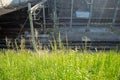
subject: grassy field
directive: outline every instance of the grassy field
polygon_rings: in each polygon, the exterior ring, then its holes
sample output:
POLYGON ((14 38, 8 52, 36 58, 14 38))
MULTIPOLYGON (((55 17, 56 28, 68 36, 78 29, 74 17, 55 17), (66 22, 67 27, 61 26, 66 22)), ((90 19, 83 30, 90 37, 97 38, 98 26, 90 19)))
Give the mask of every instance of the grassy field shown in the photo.
POLYGON ((26 50, 19 51, 9 50, 5 50, 7 51, 2 50, 1 52, 0 50, 0 80, 120 80, 120 54, 113 52, 115 51, 105 52, 89 52, 89 55, 87 52, 85 53, 80 52, 71 50, 69 51, 63 50, 65 51, 56 51, 50 52, 46 50, 47 51, 40 51, 37 53, 26 50))

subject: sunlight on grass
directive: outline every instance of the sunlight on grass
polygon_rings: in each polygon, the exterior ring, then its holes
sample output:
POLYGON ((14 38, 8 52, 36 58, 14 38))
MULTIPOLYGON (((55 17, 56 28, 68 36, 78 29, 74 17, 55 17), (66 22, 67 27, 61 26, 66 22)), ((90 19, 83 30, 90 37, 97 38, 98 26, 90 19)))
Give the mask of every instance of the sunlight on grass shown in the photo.
POLYGON ((71 51, 62 51, 62 50, 50 52, 48 51, 39 51, 38 53, 34 54, 36 52, 34 52, 27 50, 18 51, 10 50, 5 50, 7 51, 2 50, 1 52, 0 50, 0 80, 120 80, 120 54, 116 53, 112 52, 114 51, 106 52, 100 52, 92 53, 92 52, 88 54, 88 53, 83 54, 82 52, 70 50, 71 51))

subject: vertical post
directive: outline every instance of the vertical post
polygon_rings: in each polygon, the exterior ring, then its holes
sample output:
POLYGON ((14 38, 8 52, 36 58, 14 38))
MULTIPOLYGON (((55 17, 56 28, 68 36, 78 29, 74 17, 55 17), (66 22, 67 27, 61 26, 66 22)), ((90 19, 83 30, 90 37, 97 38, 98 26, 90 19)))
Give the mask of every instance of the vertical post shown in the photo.
POLYGON ((56 9, 57 11, 56 4, 56 0, 54 0, 54 12, 53 13, 54 17, 53 21, 54 19, 54 28, 56 28, 56 27, 57 23, 56 25, 57 21, 57 14, 56 9))
POLYGON ((91 22, 93 10, 93 0, 91 0, 90 4, 89 2, 90 7, 90 11, 89 18, 87 26, 87 31, 89 31, 89 27, 91 22))
POLYGON ((55 9, 55 13, 57 11, 56 2, 56 0, 54 0, 55 9))
POLYGON ((45 6, 43 4, 43 15, 44 27, 44 34, 45 32, 46 26, 46 22, 45 17, 46 19, 45 14, 45 6))
POLYGON ((31 29, 32 41, 33 48, 36 52, 36 45, 34 32, 33 19, 31 9, 31 3, 28 3, 28 9, 29 15, 30 27, 31 29))
POLYGON ((70 28, 72 28, 72 23, 73 21, 72 22, 73 16, 73 5, 74 7, 73 3, 74 5, 74 0, 71 0, 71 15, 70 24, 70 28))
POLYGON ((120 0, 118 0, 116 6, 115 7, 115 11, 112 22, 112 26, 114 26, 116 19, 119 7, 118 7, 120 3, 120 0))

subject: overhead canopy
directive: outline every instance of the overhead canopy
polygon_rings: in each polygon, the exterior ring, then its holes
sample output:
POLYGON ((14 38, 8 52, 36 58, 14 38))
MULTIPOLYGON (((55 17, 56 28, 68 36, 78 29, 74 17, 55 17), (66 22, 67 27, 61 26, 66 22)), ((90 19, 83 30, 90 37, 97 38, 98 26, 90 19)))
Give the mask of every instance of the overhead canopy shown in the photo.
MULTIPOLYGON (((0 16, 4 14, 6 14, 20 9, 27 7, 27 3, 29 2, 33 5, 34 5, 40 2, 42 0, 0 0, 0 16)), ((43 1, 44 1, 45 0, 43 0, 43 1)))

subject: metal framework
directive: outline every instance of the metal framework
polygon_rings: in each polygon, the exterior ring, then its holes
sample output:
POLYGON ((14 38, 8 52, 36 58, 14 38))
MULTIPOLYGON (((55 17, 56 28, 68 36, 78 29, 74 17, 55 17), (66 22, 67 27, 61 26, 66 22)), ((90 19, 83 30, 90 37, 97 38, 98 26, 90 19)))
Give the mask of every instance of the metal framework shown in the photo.
MULTIPOLYGON (((94 4, 95 0, 83 0, 87 4, 87 7, 90 13, 89 13, 89 18, 88 18, 87 28, 89 28, 90 27, 91 21, 94 15, 94 10, 95 10, 94 4)), ((117 2, 116 2, 115 7, 110 9, 108 8, 110 10, 113 10, 114 9, 114 12, 112 17, 112 22, 111 23, 113 25, 115 24, 116 18, 117 18, 118 10, 119 10, 120 0, 117 0, 117 2)), ((73 24, 73 14, 74 14, 74 12, 76 9, 74 7, 75 6, 75 0, 71 0, 70 4, 71 3, 71 6, 69 7, 70 8, 70 16, 69 17, 70 17, 70 27, 72 27, 73 24)), ((53 10, 53 15, 54 15, 54 24, 56 24, 57 21, 56 21, 57 19, 55 19, 55 17, 57 15, 57 17, 60 17, 59 14, 57 13, 57 10, 59 10, 59 9, 57 9, 57 7, 56 7, 57 5, 56 5, 57 3, 56 3, 56 0, 54 0, 54 10, 53 10)), ((100 19, 102 19, 102 17, 104 18, 103 16, 105 13, 104 12, 106 8, 106 6, 107 4, 105 4, 105 6, 103 6, 103 8, 101 8, 103 11, 102 13, 100 13, 100 16, 98 15, 98 16, 96 16, 98 18, 100 17, 100 19)), ((66 3, 66 5, 69 5, 66 3)), ((67 13, 67 10, 66 10, 66 13, 67 13)), ((67 8, 64 8, 67 9, 67 8)), ((100 11, 100 10, 97 10, 100 11)), ((64 16, 64 13, 63 16, 64 16)), ((108 2, 108 1, 106 0, 108 2)), ((82 0, 81 1, 82 1, 82 0)), ((63 7, 63 6, 62 6, 63 7)), ((97 9, 97 8, 96 8, 97 9)), ((64 10, 64 9, 63 10, 64 10)), ((60 11, 59 11, 60 12, 60 11)), ((64 11, 63 12, 64 12, 64 11)), ((62 13, 62 12, 61 12, 62 13)), ((106 19, 107 19, 107 18, 106 19)))
MULTIPOLYGON (((45 8, 44 3, 48 0, 42 0, 44 1, 37 4, 31 8, 31 4, 29 2, 28 6, 29 12, 30 28, 31 27, 32 41, 34 50, 36 50, 36 46, 35 37, 34 32, 35 34, 34 29, 33 20, 36 19, 36 14, 37 14, 39 13, 35 13, 37 9, 43 9, 43 17, 44 31, 46 27, 46 21, 45 17, 46 19, 45 12, 45 8)), ((91 25, 92 16, 95 14, 93 14, 94 4, 94 0, 89 0, 91 1, 85 0, 84 0, 88 7, 89 12, 89 16, 87 26, 86 31, 89 31, 89 28, 91 25)), ((54 2, 53 15, 54 29, 57 25, 57 21, 58 19, 57 16, 58 18, 57 9, 58 11, 57 6, 57 0, 52 1, 54 2)), ((118 12, 120 1, 120 0, 118 0, 114 9, 114 14, 112 20, 111 24, 112 22, 112 26, 114 26, 114 24, 115 24, 118 12)), ((73 24, 73 20, 74 6, 74 2, 75 4, 74 0, 71 0, 70 13, 70 28, 72 28, 73 24)), ((105 6, 104 7, 105 9, 105 6)))
POLYGON ((91 22, 93 11, 93 4, 94 0, 91 0, 91 2, 87 4, 90 6, 90 10, 89 19, 88 21, 87 28, 89 28, 91 22))
POLYGON ((116 6, 115 5, 115 10, 112 22, 112 26, 114 26, 116 20, 119 7, 118 7, 120 3, 120 0, 118 0, 116 6))
POLYGON ((32 42, 34 50, 36 51, 36 45, 34 32, 33 17, 32 17, 31 4, 29 2, 28 5, 29 17, 30 25, 32 37, 32 42))
MULTIPOLYGON (((34 30, 35 32, 34 27, 33 20, 37 20, 36 19, 35 15, 36 17, 36 13, 35 13, 37 9, 43 9, 43 15, 44 27, 44 31, 46 27, 45 12, 45 8, 44 3, 48 0, 43 0, 43 1, 39 3, 32 7, 31 8, 31 3, 28 3, 28 8, 29 18, 31 31, 32 41, 33 48, 36 52, 37 50, 36 46, 37 48, 35 37, 35 33, 34 30), (34 16, 34 17, 33 18, 33 16, 34 16)), ((37 12, 37 14, 38 14, 38 13, 37 12)))

